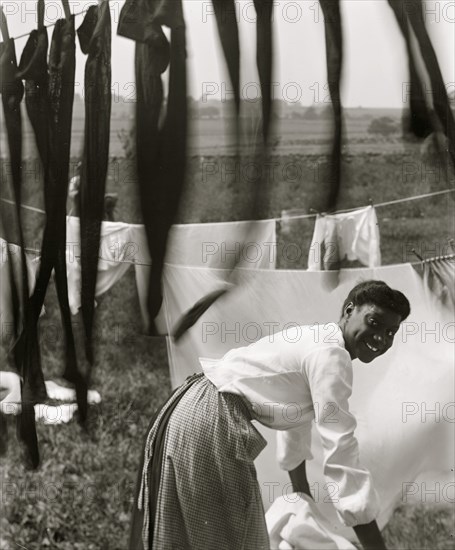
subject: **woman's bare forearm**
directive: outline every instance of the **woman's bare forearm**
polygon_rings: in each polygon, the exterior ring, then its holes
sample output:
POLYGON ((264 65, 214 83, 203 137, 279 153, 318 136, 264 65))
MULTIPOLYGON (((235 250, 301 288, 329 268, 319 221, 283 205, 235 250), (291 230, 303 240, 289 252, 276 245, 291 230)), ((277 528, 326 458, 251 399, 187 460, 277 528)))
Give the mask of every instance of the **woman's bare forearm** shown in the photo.
POLYGON ((296 492, 301 492, 306 494, 312 498, 309 485, 306 474, 305 460, 298 466, 293 470, 289 470, 289 475, 292 483, 293 491, 296 492))
POLYGON ((358 525, 353 527, 354 530, 360 542, 365 550, 387 550, 381 533, 375 520, 368 524, 358 525))

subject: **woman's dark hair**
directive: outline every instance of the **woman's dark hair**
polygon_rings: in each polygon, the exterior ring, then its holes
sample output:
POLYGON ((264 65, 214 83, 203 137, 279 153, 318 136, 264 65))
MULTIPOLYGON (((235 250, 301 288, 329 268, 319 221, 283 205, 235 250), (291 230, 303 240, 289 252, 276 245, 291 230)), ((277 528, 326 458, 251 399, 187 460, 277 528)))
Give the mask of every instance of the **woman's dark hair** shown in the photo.
POLYGON ((376 280, 367 280, 355 286, 349 293, 343 305, 342 311, 342 315, 347 305, 351 302, 356 306, 361 306, 367 303, 371 303, 383 308, 390 310, 400 315, 402 322, 410 315, 410 305, 408 300, 402 292, 390 288, 385 282, 376 280))

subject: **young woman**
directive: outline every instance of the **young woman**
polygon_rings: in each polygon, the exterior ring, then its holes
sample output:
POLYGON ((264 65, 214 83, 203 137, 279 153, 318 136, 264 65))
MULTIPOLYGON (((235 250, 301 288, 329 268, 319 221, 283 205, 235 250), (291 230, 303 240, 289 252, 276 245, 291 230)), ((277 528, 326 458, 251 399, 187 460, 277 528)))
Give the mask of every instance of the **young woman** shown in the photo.
POLYGON ((152 421, 147 435, 134 508, 130 545, 130 550, 269 550, 269 542, 260 492, 253 461, 267 443, 250 421, 254 419, 269 427, 280 430, 278 457, 281 467, 289 471, 294 490, 310 494, 305 471, 305 460, 311 457, 311 422, 315 421, 322 440, 324 451, 324 474, 338 484, 336 509, 340 518, 345 524, 353 527, 364 548, 386 548, 375 520, 379 510, 376 493, 369 472, 360 466, 357 440, 354 436, 356 421, 347 408, 352 386, 352 358, 368 363, 388 350, 401 323, 410 313, 409 302, 403 294, 380 281, 366 281, 353 288, 344 302, 340 322, 317 326, 301 326, 266 337, 248 346, 231 350, 217 364, 204 367, 204 373, 191 376, 171 396, 152 421))

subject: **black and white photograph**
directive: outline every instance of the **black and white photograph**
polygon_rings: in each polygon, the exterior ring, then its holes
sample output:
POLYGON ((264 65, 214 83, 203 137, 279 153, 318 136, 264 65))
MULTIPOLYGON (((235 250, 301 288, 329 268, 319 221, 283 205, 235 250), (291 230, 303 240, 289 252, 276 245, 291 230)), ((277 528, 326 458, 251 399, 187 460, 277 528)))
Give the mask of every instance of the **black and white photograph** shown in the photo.
POLYGON ((455 550, 455 0, 0 0, 0 550, 455 550))

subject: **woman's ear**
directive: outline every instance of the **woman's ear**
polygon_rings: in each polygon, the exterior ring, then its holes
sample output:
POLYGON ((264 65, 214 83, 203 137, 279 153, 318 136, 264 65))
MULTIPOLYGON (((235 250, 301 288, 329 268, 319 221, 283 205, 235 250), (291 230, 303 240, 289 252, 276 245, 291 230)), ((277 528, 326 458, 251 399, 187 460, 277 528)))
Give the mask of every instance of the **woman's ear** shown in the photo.
POLYGON ((354 305, 353 302, 349 302, 346 306, 344 311, 344 315, 347 317, 349 317, 352 313, 354 309, 354 305))

